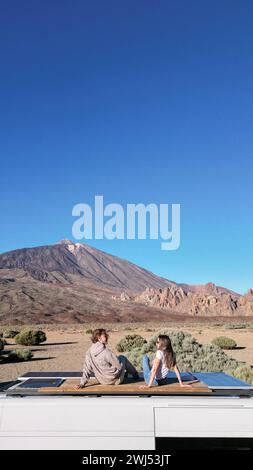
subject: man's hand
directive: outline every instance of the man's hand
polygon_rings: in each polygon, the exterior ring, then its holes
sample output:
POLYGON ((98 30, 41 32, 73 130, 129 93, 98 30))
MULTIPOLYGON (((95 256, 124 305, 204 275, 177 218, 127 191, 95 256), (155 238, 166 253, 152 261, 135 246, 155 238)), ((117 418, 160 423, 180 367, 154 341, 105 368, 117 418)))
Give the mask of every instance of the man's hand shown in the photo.
POLYGON ((74 389, 78 390, 84 388, 85 386, 86 385, 79 384, 77 385, 76 386, 75 384, 74 389))

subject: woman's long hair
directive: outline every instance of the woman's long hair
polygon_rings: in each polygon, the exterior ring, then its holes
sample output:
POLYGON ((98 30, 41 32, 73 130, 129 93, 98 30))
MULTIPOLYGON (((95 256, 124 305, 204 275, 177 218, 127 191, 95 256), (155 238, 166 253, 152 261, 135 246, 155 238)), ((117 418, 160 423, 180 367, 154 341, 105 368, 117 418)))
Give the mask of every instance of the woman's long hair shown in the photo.
POLYGON ((166 367, 169 369, 175 367, 176 363, 175 354, 173 350, 170 338, 166 335, 159 335, 157 339, 157 343, 159 341, 158 349, 162 351, 163 351, 165 360, 166 367))

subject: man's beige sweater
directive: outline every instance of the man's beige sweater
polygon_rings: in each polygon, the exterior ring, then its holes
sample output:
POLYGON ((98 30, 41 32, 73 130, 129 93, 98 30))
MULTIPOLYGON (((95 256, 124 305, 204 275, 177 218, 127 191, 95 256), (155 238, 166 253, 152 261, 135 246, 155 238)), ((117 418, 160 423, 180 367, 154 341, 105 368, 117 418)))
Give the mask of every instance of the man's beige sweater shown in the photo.
POLYGON ((83 369, 83 374, 80 382, 83 387, 86 384, 90 376, 94 374, 99 383, 104 384, 114 384, 115 380, 119 377, 121 373, 122 365, 119 361, 116 355, 108 348, 103 344, 99 342, 96 342, 89 348, 86 354, 83 369))

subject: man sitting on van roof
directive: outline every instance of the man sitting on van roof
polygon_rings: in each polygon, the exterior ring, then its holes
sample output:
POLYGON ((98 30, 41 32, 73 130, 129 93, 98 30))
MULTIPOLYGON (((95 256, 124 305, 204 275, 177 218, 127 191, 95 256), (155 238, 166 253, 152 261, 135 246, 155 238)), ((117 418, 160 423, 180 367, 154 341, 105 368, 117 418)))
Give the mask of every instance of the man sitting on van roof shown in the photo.
POLYGON ((97 329, 93 331, 91 339, 92 343, 86 354, 83 368, 83 372, 80 384, 75 387, 78 389, 83 388, 87 383, 89 378, 94 374, 95 377, 100 384, 117 385, 123 383, 126 372, 132 375, 134 379, 139 379, 139 375, 136 369, 126 357, 122 355, 116 356, 107 346, 109 336, 105 329, 97 329))

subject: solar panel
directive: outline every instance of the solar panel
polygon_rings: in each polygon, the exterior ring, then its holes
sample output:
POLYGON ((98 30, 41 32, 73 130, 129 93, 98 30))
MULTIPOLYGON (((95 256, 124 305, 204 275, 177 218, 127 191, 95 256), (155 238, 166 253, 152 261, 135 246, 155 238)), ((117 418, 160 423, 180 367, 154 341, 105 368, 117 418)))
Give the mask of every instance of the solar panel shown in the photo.
POLYGON ((194 372, 194 375, 201 381, 206 384, 209 388, 218 390, 221 389, 253 389, 253 386, 245 382, 227 374, 223 372, 194 372))
POLYGON ((19 384, 18 388, 27 389, 27 388, 32 389, 36 389, 44 387, 51 387, 55 388, 62 384, 63 380, 64 379, 27 379, 29 380, 25 380, 23 383, 19 384))

